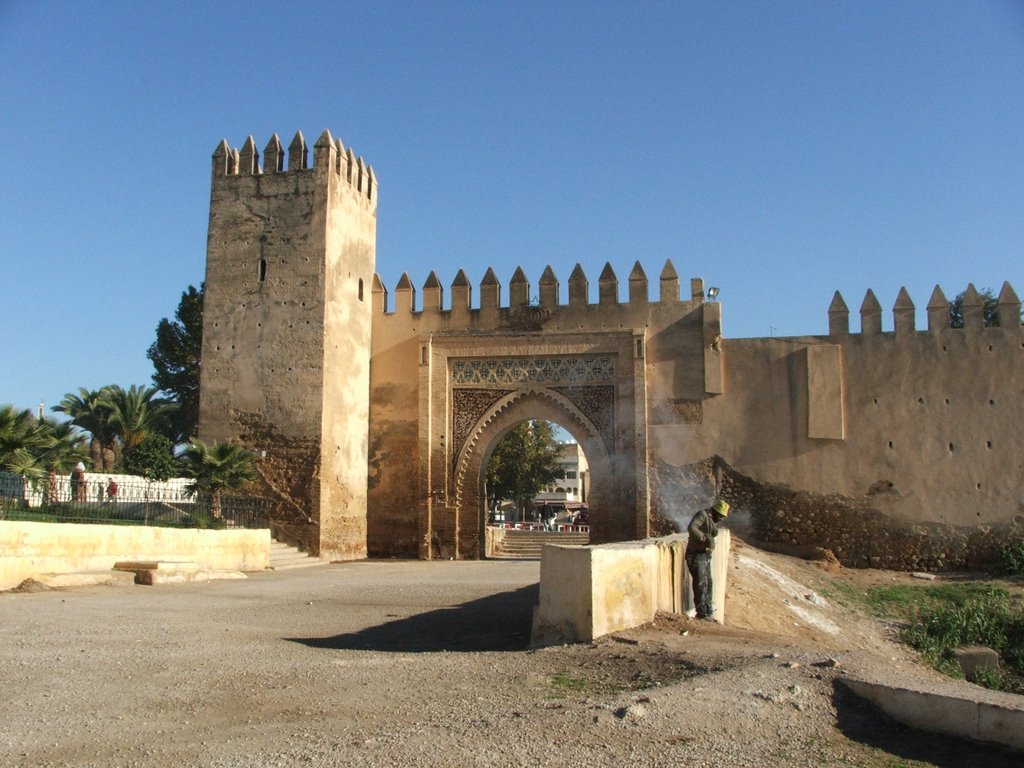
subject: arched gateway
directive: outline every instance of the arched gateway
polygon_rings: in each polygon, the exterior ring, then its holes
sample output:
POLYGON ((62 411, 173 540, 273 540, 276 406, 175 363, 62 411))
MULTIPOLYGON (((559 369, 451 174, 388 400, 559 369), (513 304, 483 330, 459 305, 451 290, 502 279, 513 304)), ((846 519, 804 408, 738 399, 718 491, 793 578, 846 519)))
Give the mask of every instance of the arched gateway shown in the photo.
POLYGON ((568 281, 568 304, 559 303, 559 283, 550 267, 540 279, 538 304, 529 303, 530 286, 520 269, 510 281, 508 306, 502 306, 500 287, 493 270, 487 270, 480 285, 479 307, 472 307, 469 283, 461 270, 451 285, 451 306, 445 308, 439 280, 431 273, 423 289, 422 309, 417 310, 414 288, 404 275, 396 290, 395 307, 389 312, 387 292, 376 278, 373 287, 369 422, 368 542, 371 552, 446 558, 479 558, 484 544, 485 497, 484 478, 488 461, 499 439, 520 421, 540 418, 562 425, 581 446, 591 467, 590 520, 593 543, 647 537, 650 528, 649 455, 648 434, 652 421, 696 419, 709 389, 720 385, 720 377, 705 373, 718 367, 719 306, 704 302, 702 281, 694 281, 691 299, 680 302, 678 280, 670 262, 662 272, 660 301, 649 302, 647 279, 638 263, 630 275, 629 302, 618 302, 618 279, 607 265, 599 281, 599 302, 589 303, 587 278, 578 264, 568 281), (650 399, 651 381, 685 395, 670 402, 650 399))
POLYGON ((594 540, 618 540, 647 535, 646 467, 635 458, 644 455, 643 434, 637 434, 632 381, 636 375, 632 334, 611 334, 598 343, 581 335, 547 337, 504 338, 500 344, 480 344, 480 340, 440 338, 430 345, 437 377, 430 388, 446 390, 444 418, 426 422, 447 429, 428 438, 442 450, 449 441, 451 445, 428 469, 432 494, 422 529, 425 535, 423 556, 474 557, 481 548, 485 510, 484 477, 491 454, 503 435, 523 420, 544 419, 561 424, 582 447, 590 463, 591 481, 590 512, 594 540))

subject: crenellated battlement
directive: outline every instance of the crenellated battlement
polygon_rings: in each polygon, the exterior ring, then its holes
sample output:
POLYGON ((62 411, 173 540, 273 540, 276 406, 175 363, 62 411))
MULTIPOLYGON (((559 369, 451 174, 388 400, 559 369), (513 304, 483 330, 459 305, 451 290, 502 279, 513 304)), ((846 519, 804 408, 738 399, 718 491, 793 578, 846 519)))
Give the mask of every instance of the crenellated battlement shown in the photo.
POLYGON ((684 302, 702 303, 704 299, 704 281, 699 278, 692 278, 689 297, 681 300, 678 275, 671 261, 667 259, 659 278, 659 296, 657 302, 651 302, 649 296, 649 281, 640 263, 636 262, 629 274, 626 301, 620 301, 619 280, 610 263, 606 263, 598 279, 598 297, 596 303, 590 301, 588 278, 580 264, 576 264, 568 279, 568 302, 560 302, 560 283, 551 265, 545 268, 537 284, 537 293, 533 292, 527 275, 521 267, 516 268, 508 284, 507 303, 502 304, 502 286, 492 268, 488 268, 479 284, 479 305, 473 308, 471 283, 463 270, 459 271, 450 285, 450 302, 446 305, 444 299, 444 289, 436 273, 431 271, 422 288, 422 301, 417 310, 416 290, 407 273, 403 273, 395 288, 394 308, 389 307, 388 292, 378 275, 373 280, 374 313, 388 315, 433 313, 460 316, 476 312, 483 314, 503 312, 507 314, 547 316, 562 310, 602 311, 615 307, 646 307, 650 305, 678 305, 684 302))
POLYGON ((357 156, 350 147, 346 148, 340 138, 334 138, 326 128, 313 146, 313 166, 309 162, 309 149, 301 131, 297 131, 286 151, 277 133, 273 134, 264 148, 262 167, 260 163, 260 155, 253 137, 249 135, 240 149, 230 147, 226 139, 221 139, 212 156, 212 170, 214 178, 269 175, 302 172, 318 169, 329 169, 370 202, 376 204, 377 180, 372 168, 361 156, 357 156))
MULTIPOLYGON (((936 285, 927 303, 927 333, 945 333, 953 330, 950 303, 940 286, 936 285)), ((916 307, 905 287, 901 287, 892 308, 893 331, 897 339, 917 333, 915 314, 916 307)), ((1003 283, 995 309, 996 326, 1004 328, 1020 327, 1021 302, 1009 281, 1003 283)), ((969 284, 964 294, 962 304, 963 330, 969 332, 978 331, 994 325, 985 323, 985 302, 973 284, 969 284)), ((872 290, 868 289, 859 309, 860 319, 860 336, 876 336, 882 334, 882 320, 883 308, 872 290)), ((850 336, 848 307, 840 292, 836 291, 828 310, 829 336, 839 338, 850 336)))

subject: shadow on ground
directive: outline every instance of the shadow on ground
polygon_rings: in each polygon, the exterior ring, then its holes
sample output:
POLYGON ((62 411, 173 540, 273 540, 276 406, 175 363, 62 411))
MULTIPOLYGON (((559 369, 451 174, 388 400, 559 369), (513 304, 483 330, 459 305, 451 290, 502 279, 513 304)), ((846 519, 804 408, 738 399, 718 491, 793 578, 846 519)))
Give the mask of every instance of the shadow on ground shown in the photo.
POLYGON ((837 727, 849 739, 880 750, 901 759, 939 768, 1021 768, 1022 755, 1000 746, 915 730, 895 721, 872 704, 861 699, 843 686, 835 684, 833 700, 837 713, 837 727))
POLYGON ((398 652, 467 652, 525 650, 529 644, 533 607, 538 603, 539 585, 531 585, 517 590, 496 594, 460 605, 402 618, 356 632, 317 638, 287 638, 292 641, 314 648, 398 652))

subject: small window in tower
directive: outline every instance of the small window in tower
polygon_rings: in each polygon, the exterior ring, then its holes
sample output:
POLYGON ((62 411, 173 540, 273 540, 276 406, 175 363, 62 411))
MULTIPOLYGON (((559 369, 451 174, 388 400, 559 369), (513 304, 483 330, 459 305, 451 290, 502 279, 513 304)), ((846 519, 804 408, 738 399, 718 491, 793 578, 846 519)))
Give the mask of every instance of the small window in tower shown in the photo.
POLYGON ((358 300, 363 302, 364 298, 364 283, 361 277, 358 281, 358 300))
POLYGON ((264 282, 266 278, 267 266, 266 260, 261 258, 258 267, 259 281, 264 282))

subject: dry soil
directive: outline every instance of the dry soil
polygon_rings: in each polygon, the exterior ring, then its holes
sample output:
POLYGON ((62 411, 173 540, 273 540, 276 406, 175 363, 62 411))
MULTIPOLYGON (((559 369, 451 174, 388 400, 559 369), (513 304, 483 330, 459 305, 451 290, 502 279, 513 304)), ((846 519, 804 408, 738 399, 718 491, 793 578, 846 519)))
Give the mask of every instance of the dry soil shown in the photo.
POLYGON ((908 581, 911 576, 878 572, 828 572, 818 565, 757 550, 739 543, 732 552, 725 626, 664 615, 651 625, 589 643, 529 650, 528 638, 539 570, 537 561, 443 562, 370 561, 250 575, 246 580, 162 587, 124 586, 0 593, 0 641, 3 696, 0 700, 0 766, 205 766, 216 768, 263 766, 878 766, 1021 766, 1022 755, 907 730, 845 693, 835 679, 853 673, 928 683, 937 677, 889 640, 887 627, 842 605, 840 585, 908 581))

